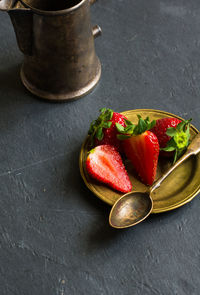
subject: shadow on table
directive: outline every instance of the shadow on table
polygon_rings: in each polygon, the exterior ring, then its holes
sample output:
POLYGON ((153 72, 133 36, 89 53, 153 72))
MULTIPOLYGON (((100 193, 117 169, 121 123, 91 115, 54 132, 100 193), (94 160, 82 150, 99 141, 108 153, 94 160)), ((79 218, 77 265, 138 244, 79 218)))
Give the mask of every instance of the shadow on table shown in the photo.
MULTIPOLYGON (((14 65, 2 70, 0 70, 0 84, 1 92, 6 94, 9 96, 9 100, 16 100, 16 95, 19 95, 21 91, 22 95, 26 91, 24 88, 20 79, 20 70, 21 64, 14 64, 14 65)), ((8 103, 8 100, 6 95, 2 95, 4 96, 1 96, 0 104, 1 102, 1 106, 3 102, 4 104, 8 103)))
MULTIPOLYGON (((21 104, 31 102, 36 99, 41 102, 43 103, 47 103, 58 104, 58 102, 59 101, 47 100, 43 99, 34 95, 27 90, 23 84, 20 77, 21 63, 17 64, 13 64, 13 65, 6 68, 0 70, 0 85, 1 93, 5 95, 1 95, 0 102, 0 106, 5 106, 12 103, 19 104, 21 104)), ((1 58, 0 60, 0 65, 1 63, 1 58)))
POLYGON ((186 205, 180 207, 173 210, 168 211, 166 212, 154 214, 151 214, 148 219, 149 222, 154 223, 163 221, 163 222, 167 220, 175 219, 181 217, 184 213, 186 211, 191 209, 192 204, 191 202, 187 204, 184 204, 186 205))
POLYGON ((79 189, 79 191, 80 195, 84 198, 84 202, 86 202, 86 206, 91 208, 91 210, 95 216, 96 217, 95 224, 91 224, 90 229, 88 229, 88 234, 89 236, 87 238, 89 242, 89 248, 95 248, 95 246, 102 247, 110 243, 111 243, 113 239, 115 241, 118 236, 120 236, 120 231, 115 229, 110 226, 108 220, 110 211, 112 207, 105 203, 92 193, 86 186, 84 182, 81 177, 80 175, 79 177, 80 184, 79 189))
POLYGON ((95 229, 91 230, 89 237, 90 244, 89 247, 91 251, 95 251, 95 249, 98 249, 111 246, 117 243, 123 245, 124 241, 127 239, 127 235, 131 235, 131 239, 137 239, 137 235, 140 234, 144 227, 150 227, 155 229, 156 226, 162 226, 162 224, 173 223, 177 226, 177 222, 181 220, 181 219, 185 214, 187 210, 191 210, 192 203, 190 203, 175 210, 157 214, 152 214, 144 221, 136 226, 125 229, 115 229, 111 227, 108 222, 108 218, 111 207, 109 206, 105 206, 104 211, 104 216, 99 218, 100 227, 95 226, 95 229))

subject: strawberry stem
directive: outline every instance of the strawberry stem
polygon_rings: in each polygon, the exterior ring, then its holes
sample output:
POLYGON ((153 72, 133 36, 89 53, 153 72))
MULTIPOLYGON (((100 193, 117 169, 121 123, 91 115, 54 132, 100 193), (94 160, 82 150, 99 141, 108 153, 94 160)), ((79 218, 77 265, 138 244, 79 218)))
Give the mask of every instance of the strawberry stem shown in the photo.
POLYGON ((126 125, 126 127, 125 128, 116 123, 116 127, 118 131, 121 134, 117 135, 117 138, 123 140, 131 137, 132 136, 141 134, 148 130, 152 129, 155 126, 156 122, 155 120, 151 121, 150 121, 149 117, 146 117, 146 119, 141 119, 143 118, 139 115, 137 115, 138 119, 138 124, 136 125, 131 122, 132 121, 126 120, 125 119, 126 125))

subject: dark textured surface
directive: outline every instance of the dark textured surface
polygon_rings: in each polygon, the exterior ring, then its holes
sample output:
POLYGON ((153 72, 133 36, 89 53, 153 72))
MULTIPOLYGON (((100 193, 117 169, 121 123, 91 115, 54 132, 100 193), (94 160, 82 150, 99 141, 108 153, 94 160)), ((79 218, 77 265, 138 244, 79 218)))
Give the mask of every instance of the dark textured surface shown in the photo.
POLYGON ((104 36, 95 41, 97 53, 102 63, 102 77, 100 83, 93 93, 77 101, 63 104, 48 103, 37 99, 25 90, 19 79, 19 70, 23 57, 17 47, 14 33, 8 16, 4 13, 0 13, 0 174, 0 295, 7 295, 69 295, 100 295, 159 294, 198 295, 200 291, 200 233, 199 229, 200 215, 200 201, 198 196, 192 202, 177 210, 168 213, 152 216, 145 222, 136 227, 121 231, 108 228, 108 215, 110 207, 99 200, 86 188, 79 174, 78 161, 80 146, 85 137, 90 121, 97 115, 99 108, 106 106, 118 111, 139 108, 150 108, 166 110, 186 118, 193 117, 193 124, 200 130, 200 2, 196 0, 165 1, 153 0, 101 0, 92 7, 92 21, 101 25, 104 36))

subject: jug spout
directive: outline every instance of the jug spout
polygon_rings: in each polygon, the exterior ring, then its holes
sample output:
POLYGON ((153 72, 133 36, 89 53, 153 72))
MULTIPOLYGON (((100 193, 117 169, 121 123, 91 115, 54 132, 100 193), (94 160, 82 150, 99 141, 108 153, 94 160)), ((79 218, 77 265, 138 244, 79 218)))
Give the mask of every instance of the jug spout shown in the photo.
POLYGON ((33 17, 32 12, 29 8, 25 8, 21 3, 20 1, 12 0, 0 0, 0 11, 6 11, 9 15, 11 19, 14 29, 16 36, 17 42, 20 50, 26 55, 31 55, 32 53, 32 19, 33 17))

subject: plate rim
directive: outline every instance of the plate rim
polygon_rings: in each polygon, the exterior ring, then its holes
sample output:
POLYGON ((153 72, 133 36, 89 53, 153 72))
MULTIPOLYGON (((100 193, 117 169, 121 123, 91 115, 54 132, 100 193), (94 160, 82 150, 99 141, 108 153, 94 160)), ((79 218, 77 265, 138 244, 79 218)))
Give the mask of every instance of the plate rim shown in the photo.
MULTIPOLYGON (((84 171, 84 165, 82 160, 84 152, 84 148, 88 142, 89 138, 87 135, 81 146, 81 148, 79 156, 79 168, 81 176, 85 184, 92 193, 101 200, 111 206, 113 206, 114 205, 110 202, 109 202, 107 198, 102 197, 101 193, 95 192, 94 186, 87 181, 84 171)), ((189 195, 187 199, 179 202, 173 205, 168 206, 160 209, 154 209, 153 207, 152 213, 154 214, 161 213, 173 210, 178 208, 190 202, 200 191, 200 183, 196 190, 189 195)), ((122 114, 126 114, 133 111, 136 112, 146 112, 161 113, 168 116, 180 119, 180 120, 184 120, 185 119, 181 117, 172 113, 166 111, 155 109, 132 109, 134 110, 130 110, 119 112, 122 114)), ((197 135, 200 131, 192 124, 190 126, 197 135)))

